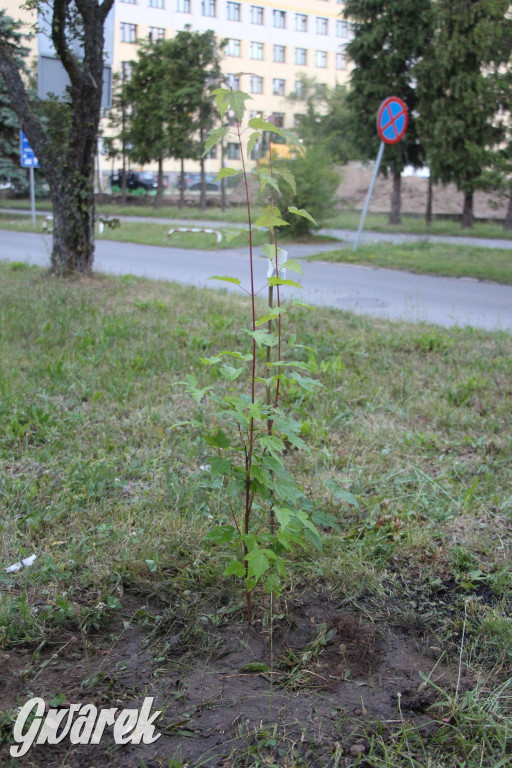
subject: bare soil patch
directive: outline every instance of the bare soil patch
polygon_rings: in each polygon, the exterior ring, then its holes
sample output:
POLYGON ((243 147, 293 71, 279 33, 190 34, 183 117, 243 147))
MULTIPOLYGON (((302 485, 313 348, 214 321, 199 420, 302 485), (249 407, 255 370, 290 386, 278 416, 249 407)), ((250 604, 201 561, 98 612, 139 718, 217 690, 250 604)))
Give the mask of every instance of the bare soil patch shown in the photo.
MULTIPOLYGON (((178 765, 228 767, 248 765, 248 755, 255 750, 273 755, 298 754, 307 766, 327 766, 336 750, 349 757, 366 748, 365 735, 370 725, 380 722, 389 730, 402 724, 402 718, 423 729, 436 726, 425 711, 435 698, 435 689, 424 682, 422 673, 447 690, 452 682, 449 666, 439 662, 439 649, 430 649, 418 625, 400 629, 383 623, 373 623, 338 606, 330 595, 317 594, 275 607, 275 620, 259 620, 249 629, 242 616, 198 615, 189 626, 169 608, 163 609, 137 597, 125 596, 122 612, 100 633, 62 632, 38 652, 16 649, 0 654, 0 709, 11 709, 38 695, 48 702, 61 693, 60 705, 93 703, 98 707, 138 708, 145 696, 154 696, 153 710, 163 710, 156 727, 164 735, 152 745, 116 746, 109 728, 99 746, 61 744, 34 746, 23 759, 23 768, 70 766, 74 768, 165 766, 174 758, 178 765)), ((5 744, 0 749, 0 766, 15 765, 5 744)))

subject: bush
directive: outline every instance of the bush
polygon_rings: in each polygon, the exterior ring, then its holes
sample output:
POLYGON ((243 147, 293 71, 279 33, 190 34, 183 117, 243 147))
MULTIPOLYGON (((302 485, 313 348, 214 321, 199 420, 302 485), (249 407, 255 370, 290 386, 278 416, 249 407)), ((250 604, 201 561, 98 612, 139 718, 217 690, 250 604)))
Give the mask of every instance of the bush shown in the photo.
MULTIPOLYGON (((298 155, 294 158, 280 162, 278 167, 288 168, 295 178, 296 184, 296 193, 282 180, 280 184, 281 193, 277 197, 277 203, 283 211, 292 205, 300 209, 305 208, 316 220, 320 224, 326 219, 330 217, 337 203, 335 193, 341 177, 332 169, 332 161, 328 153, 320 148, 309 148, 305 155, 298 155)), ((316 229, 315 225, 307 219, 296 216, 291 216, 286 218, 290 225, 286 232, 292 236, 306 235, 316 229)))

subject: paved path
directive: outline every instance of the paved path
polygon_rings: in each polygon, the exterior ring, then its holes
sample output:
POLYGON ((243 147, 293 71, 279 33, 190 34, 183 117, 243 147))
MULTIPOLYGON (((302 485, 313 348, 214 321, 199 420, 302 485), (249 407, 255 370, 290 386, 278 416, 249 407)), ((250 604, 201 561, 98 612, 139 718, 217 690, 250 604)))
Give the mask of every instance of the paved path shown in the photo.
MULTIPOLYGON (((401 243, 410 242, 422 242, 443 243, 455 245, 468 245, 478 247, 505 249, 512 250, 512 239, 479 238, 468 236, 450 236, 397 233, 383 233, 367 231, 362 233, 360 244, 379 242, 401 243)), ((156 223, 170 226, 179 226, 221 228, 226 226, 236 228, 243 228, 246 224, 209 220, 179 219, 161 218, 131 215, 117 217, 122 221, 146 223, 156 223)), ((338 228, 325 228, 319 230, 319 234, 327 235, 345 242, 354 244, 356 232, 351 230, 338 228)), ((0 212, 30 215, 30 211, 19 209, 0 209, 0 212)), ((327 250, 335 250, 336 243, 331 243, 327 250)), ((314 252, 319 252, 324 249, 319 248, 314 252)))
MULTIPOLYGON (((304 262, 303 290, 285 288, 285 298, 296 295, 313 304, 323 305, 386 318, 397 318, 413 321, 427 321, 447 326, 468 325, 479 328, 512 330, 512 287, 468 279, 426 276, 400 271, 361 266, 315 262, 304 262)), ((249 280, 246 250, 204 251, 140 245, 101 240, 97 244, 95 269, 114 274, 131 274, 208 287, 216 285, 207 278, 214 273, 239 277, 246 286, 249 280)), ((51 243, 50 236, 7 231, 0 232, 0 258, 48 265, 51 243)), ((265 286, 267 260, 260 255, 255 261, 256 288, 265 286)), ((318 246, 289 246, 290 257, 295 258, 307 255, 307 250, 318 250, 318 246)), ((225 283, 217 283, 228 290, 238 290, 235 286, 225 283)))

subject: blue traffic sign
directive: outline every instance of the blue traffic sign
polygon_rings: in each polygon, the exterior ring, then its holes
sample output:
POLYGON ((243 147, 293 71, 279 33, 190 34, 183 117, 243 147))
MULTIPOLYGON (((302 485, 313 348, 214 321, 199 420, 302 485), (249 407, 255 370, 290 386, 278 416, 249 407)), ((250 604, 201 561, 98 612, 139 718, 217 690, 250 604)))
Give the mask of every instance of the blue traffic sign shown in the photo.
POLYGON ((377 128, 380 138, 387 144, 394 144, 400 141, 404 135, 407 128, 408 120, 408 111, 404 102, 398 97, 392 96, 384 100, 379 108, 377 116, 377 128))
POLYGON ((39 168, 39 164, 38 160, 33 151, 24 132, 20 130, 20 155, 21 167, 28 168, 39 168))

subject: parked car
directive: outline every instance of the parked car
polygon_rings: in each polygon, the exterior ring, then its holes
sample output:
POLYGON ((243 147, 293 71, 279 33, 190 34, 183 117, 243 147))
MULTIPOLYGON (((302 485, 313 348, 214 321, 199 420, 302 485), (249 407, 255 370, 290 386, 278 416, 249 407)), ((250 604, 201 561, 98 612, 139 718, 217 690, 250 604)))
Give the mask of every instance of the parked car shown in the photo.
MULTIPOLYGON (((184 189, 190 191, 201 191, 201 173, 190 173, 184 175, 184 189)), ((220 191, 220 183, 215 181, 215 176, 212 174, 205 174, 205 185, 207 191, 220 191)), ((179 178, 177 184, 179 190, 181 187, 181 181, 179 178)))
MULTIPOLYGON (((128 191, 142 193, 156 193, 158 187, 157 176, 155 173, 147 171, 135 171, 129 170, 126 176, 126 183, 128 191)), ((123 171, 119 170, 114 172, 110 177, 112 191, 119 191, 122 186, 122 177, 123 171)), ((168 185, 164 182, 164 189, 168 185)))

